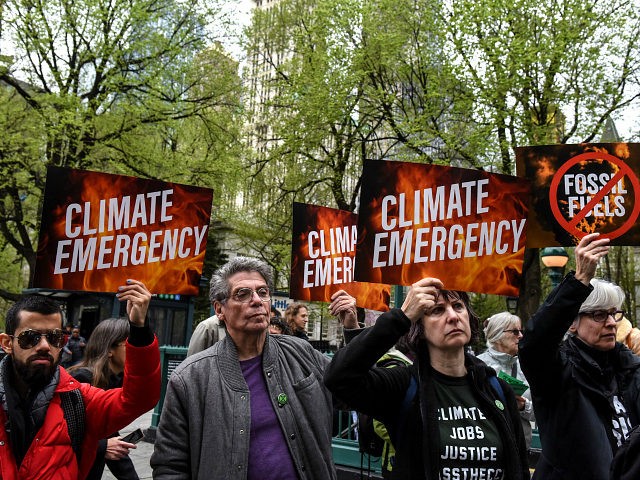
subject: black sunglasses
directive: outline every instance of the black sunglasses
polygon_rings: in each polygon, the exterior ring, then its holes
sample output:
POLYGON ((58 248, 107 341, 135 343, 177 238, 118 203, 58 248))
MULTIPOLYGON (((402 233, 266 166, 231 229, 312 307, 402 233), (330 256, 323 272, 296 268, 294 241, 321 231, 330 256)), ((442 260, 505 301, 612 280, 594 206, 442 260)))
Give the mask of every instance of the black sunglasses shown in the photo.
POLYGON ((61 329, 49 330, 43 332, 31 329, 27 329, 16 336, 11 335, 12 338, 16 338, 20 347, 23 349, 30 349, 38 345, 43 335, 51 347, 62 348, 65 343, 65 334, 61 329))
POLYGON ((514 334, 512 335, 517 336, 520 334, 524 334, 524 330, 522 329, 508 329, 506 330, 502 330, 504 331, 502 332, 514 334))

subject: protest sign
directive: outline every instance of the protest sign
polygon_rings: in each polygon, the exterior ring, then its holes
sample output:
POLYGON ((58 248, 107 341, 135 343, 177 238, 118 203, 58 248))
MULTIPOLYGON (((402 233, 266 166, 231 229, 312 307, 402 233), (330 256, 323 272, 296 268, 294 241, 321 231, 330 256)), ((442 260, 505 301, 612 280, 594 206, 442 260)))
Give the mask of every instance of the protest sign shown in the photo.
POLYGON ((445 288, 466 291, 518 296, 526 240, 525 231, 529 189, 528 182, 520 178, 474 170, 434 165, 385 161, 366 161, 364 165, 358 227, 358 245, 356 250, 355 279, 359 281, 384 282, 392 284, 409 285, 424 277, 436 277, 443 281, 445 288))
POLYGON ((553 145, 516 148, 516 157, 518 175, 532 180, 531 213, 527 236, 528 247, 573 246, 586 234, 597 232, 611 239, 611 245, 640 245, 640 226, 636 223, 640 212, 640 184, 638 177, 640 162, 640 144, 620 143, 553 145))
POLYGON ((297 300, 330 302, 331 294, 342 289, 354 297, 358 306, 378 311, 387 311, 390 299, 390 286, 372 283, 354 282, 353 277, 355 248, 357 241, 357 215, 350 212, 320 206, 298 203, 293 203, 292 261, 290 287, 290 297, 297 300))
POLYGON ((47 175, 34 281, 33 287, 65 290, 113 292, 128 279, 140 280, 153 292, 173 294, 197 295, 207 241, 213 190, 141 178, 55 167, 49 167, 47 175))

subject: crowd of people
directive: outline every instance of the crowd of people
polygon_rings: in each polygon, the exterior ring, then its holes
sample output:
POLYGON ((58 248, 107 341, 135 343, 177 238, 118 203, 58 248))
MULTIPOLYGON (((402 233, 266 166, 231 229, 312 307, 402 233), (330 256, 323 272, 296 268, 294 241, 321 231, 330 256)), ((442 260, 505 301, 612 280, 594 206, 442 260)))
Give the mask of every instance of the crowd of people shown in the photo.
MULTIPOLYGON (((636 453, 640 448, 640 359, 632 349, 637 341, 633 327, 625 325, 624 294, 618 285, 595 278, 597 263, 608 254, 609 240, 593 233, 582 238, 575 249, 576 265, 527 322, 505 311, 481 320, 473 310, 468 293, 447 289, 438 278, 424 278, 412 285, 400 306, 380 315, 370 328, 358 322, 357 300, 342 289, 332 295, 329 311, 342 323, 346 344, 330 358, 312 347, 306 329, 310 311, 304 303, 292 302, 282 314, 271 305, 273 273, 263 261, 245 257, 235 257, 213 273, 208 294, 214 315, 197 326, 191 338, 186 359, 172 372, 167 384, 150 464, 155 479, 337 479, 332 452, 332 420, 336 408, 358 411, 375 419, 375 430, 384 440, 383 478, 437 480, 472 478, 515 480, 530 478, 529 452, 533 425, 538 429, 542 447, 533 478, 543 480, 627 480, 640 469, 636 453), (482 333, 487 350, 475 354, 468 349, 482 333)), ((106 465, 118 479, 138 479, 128 454, 136 445, 123 440, 117 431, 154 406, 160 397, 160 364, 158 342, 146 318, 152 293, 137 280, 127 280, 116 295, 126 305, 127 317, 102 320, 86 342, 76 327, 66 336, 61 307, 47 296, 27 295, 9 309, 0 343, 6 355, 0 363, 0 418, 0 479, 100 479, 106 465), (60 364, 64 353, 68 358, 66 367, 60 364)))

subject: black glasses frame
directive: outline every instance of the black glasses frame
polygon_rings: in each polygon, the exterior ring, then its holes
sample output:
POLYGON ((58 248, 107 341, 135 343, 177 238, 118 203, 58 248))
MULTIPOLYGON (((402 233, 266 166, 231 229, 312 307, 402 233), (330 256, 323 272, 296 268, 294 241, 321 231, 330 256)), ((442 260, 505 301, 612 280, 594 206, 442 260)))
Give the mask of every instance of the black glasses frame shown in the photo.
POLYGON ((603 323, 607 321, 610 315, 616 323, 622 320, 625 314, 625 310, 595 310, 593 311, 587 311, 578 313, 581 316, 587 316, 597 323, 603 323))
POLYGON ((516 336, 519 334, 524 334, 524 330, 522 329, 506 329, 508 330, 503 330, 503 332, 508 333, 510 333, 516 336))
POLYGON ((24 350, 33 348, 39 344, 43 335, 51 347, 58 348, 62 348, 66 342, 65 341, 65 334, 63 330, 58 329, 43 331, 28 329, 16 336, 10 335, 18 341, 18 345, 24 350))

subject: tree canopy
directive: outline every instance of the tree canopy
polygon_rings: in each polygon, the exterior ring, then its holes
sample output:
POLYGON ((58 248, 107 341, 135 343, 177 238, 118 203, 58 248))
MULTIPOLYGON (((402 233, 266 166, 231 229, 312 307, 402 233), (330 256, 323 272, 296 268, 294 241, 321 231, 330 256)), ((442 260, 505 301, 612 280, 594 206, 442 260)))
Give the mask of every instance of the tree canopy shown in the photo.
MULTIPOLYGON (((591 1, 487 1, 379 0, 364 2, 357 0, 283 0, 268 9, 257 11, 248 34, 249 57, 270 75, 252 77, 263 100, 255 103, 251 134, 254 148, 246 158, 255 175, 250 194, 271 218, 291 218, 288 210, 293 200, 357 211, 362 159, 392 159, 445 164, 514 174, 515 146, 595 141, 608 117, 639 103, 640 41, 639 10, 634 2, 623 0, 591 1)), ((540 296, 540 270, 537 251, 527 251, 525 266, 527 273, 523 294, 530 301, 519 308, 526 319, 538 305, 540 296)), ((278 231, 286 239, 289 232, 278 231)))
MULTIPOLYGON (((5 101, 0 104, 0 127, 6 134, 0 144, 3 180, 0 186, 0 232, 3 245, 10 245, 18 257, 26 260, 28 279, 33 272, 39 203, 43 192, 46 170, 49 165, 96 170, 205 186, 225 184, 234 189, 239 176, 240 86, 237 61, 231 59, 217 41, 216 32, 231 30, 231 20, 224 15, 221 2, 177 2, 170 0, 76 0, 32 1, 10 0, 3 3, 0 20, 2 45, 12 46, 0 58, 0 93, 5 101)), ((18 292, 28 282, 22 281, 0 292, 5 297, 18 292)), ((222 204, 227 192, 215 188, 216 203, 222 204)))

